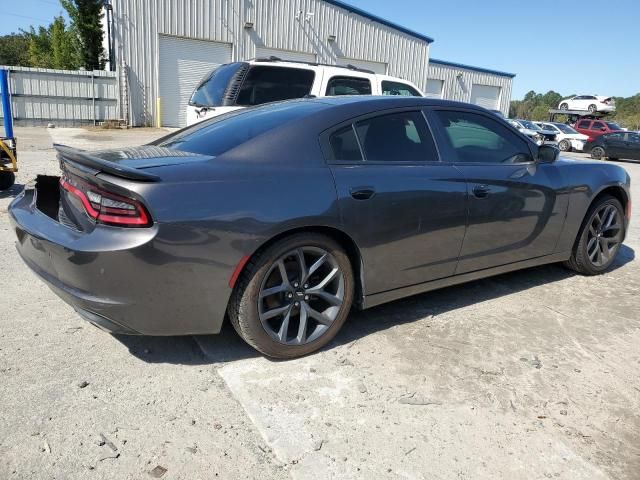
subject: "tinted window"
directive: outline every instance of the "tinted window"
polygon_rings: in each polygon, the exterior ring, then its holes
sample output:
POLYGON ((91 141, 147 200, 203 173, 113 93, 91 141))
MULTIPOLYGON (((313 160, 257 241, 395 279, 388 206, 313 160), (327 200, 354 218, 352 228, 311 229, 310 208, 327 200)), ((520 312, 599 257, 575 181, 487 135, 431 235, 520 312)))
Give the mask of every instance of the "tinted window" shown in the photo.
POLYGON ((382 91, 383 95, 402 96, 421 96, 420 93, 410 86, 399 82, 383 81, 382 84, 382 91))
POLYGON ((586 129, 589 129, 591 122, 589 121, 581 121, 580 123, 579 121, 578 128, 586 129))
POLYGON ((640 143, 640 135, 633 133, 629 133, 628 136, 628 141, 638 143, 640 143))
POLYGON ((424 118, 420 112, 403 112, 371 118, 357 123, 356 130, 367 161, 402 161, 413 162, 438 161, 437 155, 433 139, 428 129, 424 118))
POLYGON ((328 96, 355 95, 371 95, 372 93, 371 84, 369 80, 365 78, 347 77, 334 77, 329 80, 327 87, 326 94, 328 96))
POLYGON ((498 122, 482 115, 467 112, 445 111, 435 111, 434 113, 444 131, 458 162, 479 163, 517 163, 533 161, 527 143, 498 122))
POLYGON ((289 99, 301 98, 310 93, 313 85, 315 73, 311 70, 282 67, 252 66, 249 71, 237 98, 237 105, 248 106, 289 99))
POLYGON ((360 148, 352 125, 339 129, 330 136, 330 142, 333 154, 335 160, 358 161, 363 160, 360 148))
POLYGON ((196 88, 190 100, 190 105, 200 106, 219 106, 223 105, 223 98, 228 85, 233 76, 246 64, 240 63, 232 63, 223 65, 211 71, 196 88))
POLYGON ((275 104, 235 111, 194 125, 179 131, 154 143, 154 144, 169 148, 207 155, 217 156, 250 140, 268 131, 301 118, 326 107, 318 102, 295 102, 289 103, 275 104))
POLYGON ((625 140, 625 134, 623 133, 612 133, 614 134, 609 134, 605 136, 607 140, 625 140))
POLYGON ((610 128, 608 129, 615 130, 622 130, 622 126, 621 128, 618 124, 611 122, 607 122, 606 125, 610 128))
POLYGON ((591 129, 597 130, 605 127, 604 123, 600 122, 593 122, 591 129))

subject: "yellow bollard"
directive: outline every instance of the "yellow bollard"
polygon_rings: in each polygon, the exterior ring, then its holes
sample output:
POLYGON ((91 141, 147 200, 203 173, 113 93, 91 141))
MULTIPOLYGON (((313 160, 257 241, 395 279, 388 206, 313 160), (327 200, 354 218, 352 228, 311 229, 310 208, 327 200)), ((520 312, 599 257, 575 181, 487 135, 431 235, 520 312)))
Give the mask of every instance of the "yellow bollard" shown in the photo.
POLYGON ((156 104, 156 117, 157 121, 156 122, 157 128, 161 128, 162 127, 161 108, 161 97, 157 97, 156 104))

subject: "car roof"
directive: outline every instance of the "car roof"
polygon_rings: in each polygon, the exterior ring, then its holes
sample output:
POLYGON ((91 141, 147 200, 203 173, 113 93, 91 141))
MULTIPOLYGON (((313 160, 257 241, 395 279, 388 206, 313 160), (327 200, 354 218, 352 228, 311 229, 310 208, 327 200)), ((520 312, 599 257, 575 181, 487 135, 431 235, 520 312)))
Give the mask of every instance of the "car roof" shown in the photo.
MULTIPOLYGON (((362 95, 354 95, 352 96, 332 96, 315 98, 306 101, 320 102, 327 105, 338 106, 348 106, 350 105, 369 106, 373 108, 378 107, 382 109, 410 106, 425 106, 452 107, 470 109, 491 113, 482 107, 468 103, 424 97, 406 96, 396 96, 386 95, 382 96, 362 95)), ((292 101, 301 101, 299 100, 289 100, 292 101)))

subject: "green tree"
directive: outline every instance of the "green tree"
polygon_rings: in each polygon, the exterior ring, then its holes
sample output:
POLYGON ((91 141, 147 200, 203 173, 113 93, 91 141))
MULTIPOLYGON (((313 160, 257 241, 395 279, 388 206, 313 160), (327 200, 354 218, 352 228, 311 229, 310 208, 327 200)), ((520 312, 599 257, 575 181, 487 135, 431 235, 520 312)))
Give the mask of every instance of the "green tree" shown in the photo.
POLYGON ((0 36, 0 65, 15 66, 29 66, 29 56, 28 52, 29 44, 29 37, 23 33, 11 33, 11 34, 0 36))
POLYGON ((51 46, 52 59, 54 68, 63 69, 77 69, 81 63, 79 52, 79 43, 77 37, 72 29, 66 27, 64 18, 60 16, 55 18, 53 23, 50 28, 51 46))
POLYGON ((72 23, 72 28, 76 32, 79 43, 79 50, 82 64, 86 70, 100 69, 104 68, 105 60, 105 55, 103 47, 103 40, 104 34, 101 21, 103 15, 102 10, 104 4, 104 0, 60 0, 63 7, 68 13, 72 23))
POLYGON ((62 69, 76 69, 81 65, 78 52, 79 52, 77 37, 73 31, 66 26, 63 16, 57 16, 48 28, 40 26, 37 31, 32 27, 27 34, 29 41, 28 50, 29 66, 36 67, 62 69))

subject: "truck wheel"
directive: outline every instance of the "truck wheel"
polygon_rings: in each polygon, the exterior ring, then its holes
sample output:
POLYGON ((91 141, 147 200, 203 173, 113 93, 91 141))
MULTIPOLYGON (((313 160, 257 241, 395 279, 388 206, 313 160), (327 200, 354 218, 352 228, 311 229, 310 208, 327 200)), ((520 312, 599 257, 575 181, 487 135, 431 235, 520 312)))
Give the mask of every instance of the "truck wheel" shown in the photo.
POLYGON ((6 190, 13 186, 15 182, 15 174, 12 172, 0 172, 0 190, 6 190))

